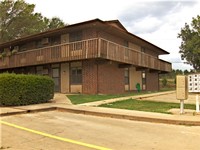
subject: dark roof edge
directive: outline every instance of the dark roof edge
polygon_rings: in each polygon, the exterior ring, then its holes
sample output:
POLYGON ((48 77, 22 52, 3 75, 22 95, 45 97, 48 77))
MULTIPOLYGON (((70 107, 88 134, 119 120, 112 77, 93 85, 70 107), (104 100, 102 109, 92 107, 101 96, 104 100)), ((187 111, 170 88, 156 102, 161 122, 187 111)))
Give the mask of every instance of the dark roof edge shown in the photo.
POLYGON ((171 62, 164 60, 159 58, 159 60, 165 62, 169 64, 171 64, 171 62))
POLYGON ((126 31, 128 30, 123 26, 119 20, 109 20, 107 21, 103 21, 106 23, 117 23, 115 24, 119 25, 120 28, 126 31))

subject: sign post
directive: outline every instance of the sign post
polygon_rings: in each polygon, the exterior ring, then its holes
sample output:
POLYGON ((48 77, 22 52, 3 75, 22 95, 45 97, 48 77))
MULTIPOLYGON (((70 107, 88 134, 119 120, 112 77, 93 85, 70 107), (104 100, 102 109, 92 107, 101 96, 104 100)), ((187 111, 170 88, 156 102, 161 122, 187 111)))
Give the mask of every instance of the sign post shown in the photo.
POLYGON ((184 114, 184 100, 180 100, 180 114, 184 114))
POLYGON ((187 76, 182 75, 178 75, 176 78, 176 97, 179 101, 180 99, 180 114, 183 114, 184 112, 184 99, 185 101, 188 97, 188 91, 187 86, 188 88, 187 83, 188 83, 187 76))
POLYGON ((190 93, 195 93, 196 95, 196 111, 197 113, 200 112, 199 107, 199 100, 200 86, 200 74, 190 74, 192 75, 188 75, 189 90, 190 93))
POLYGON ((196 111, 197 113, 200 112, 199 107, 199 96, 200 95, 196 94, 196 111))

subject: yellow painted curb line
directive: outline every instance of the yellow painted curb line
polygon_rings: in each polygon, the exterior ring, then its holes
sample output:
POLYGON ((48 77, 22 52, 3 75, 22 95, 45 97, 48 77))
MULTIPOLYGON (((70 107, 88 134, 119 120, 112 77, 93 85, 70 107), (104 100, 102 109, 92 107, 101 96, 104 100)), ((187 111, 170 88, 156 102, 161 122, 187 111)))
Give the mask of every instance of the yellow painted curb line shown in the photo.
POLYGON ((10 123, 0 120, 0 123, 6 125, 16 128, 26 131, 40 135, 54 139, 66 142, 75 144, 91 148, 99 150, 112 150, 108 148, 107 148, 94 145, 81 142, 69 139, 56 136, 42 132, 34 130, 20 126, 10 123))

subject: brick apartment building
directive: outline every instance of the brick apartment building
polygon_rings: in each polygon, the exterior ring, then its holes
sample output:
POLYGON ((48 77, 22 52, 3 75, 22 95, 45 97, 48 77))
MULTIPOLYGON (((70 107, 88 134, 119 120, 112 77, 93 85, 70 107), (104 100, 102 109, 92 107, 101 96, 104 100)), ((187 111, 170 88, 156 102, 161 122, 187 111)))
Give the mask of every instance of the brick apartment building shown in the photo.
POLYGON ((126 91, 131 91, 136 90, 136 84, 139 83, 142 90, 146 90, 150 91, 155 90, 159 90, 159 73, 167 73, 171 71, 171 63, 159 59, 158 56, 164 54, 170 54, 162 49, 135 35, 128 32, 118 20, 106 21, 96 19, 80 23, 66 26, 65 27, 25 37, 4 43, 0 44, 0 72, 13 72, 18 73, 47 75, 53 78, 55 85, 55 91, 63 93, 73 93, 98 94, 96 93, 109 94, 123 93, 126 91))

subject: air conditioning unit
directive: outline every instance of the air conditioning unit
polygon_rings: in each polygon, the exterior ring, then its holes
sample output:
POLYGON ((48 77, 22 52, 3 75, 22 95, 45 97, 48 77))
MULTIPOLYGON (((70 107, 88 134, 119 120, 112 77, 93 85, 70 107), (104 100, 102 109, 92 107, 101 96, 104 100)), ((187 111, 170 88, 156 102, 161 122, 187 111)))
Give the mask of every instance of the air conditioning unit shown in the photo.
POLYGON ((19 46, 14 46, 13 51, 12 49, 11 54, 14 54, 18 52, 19 50, 19 46))
POLYGON ((14 49, 13 50, 19 51, 19 46, 14 46, 14 49))
POLYGON ((49 42, 49 38, 43 38, 42 40, 42 44, 48 44, 49 42))

